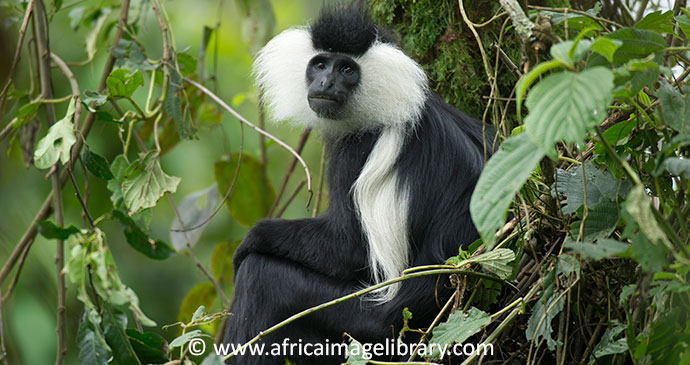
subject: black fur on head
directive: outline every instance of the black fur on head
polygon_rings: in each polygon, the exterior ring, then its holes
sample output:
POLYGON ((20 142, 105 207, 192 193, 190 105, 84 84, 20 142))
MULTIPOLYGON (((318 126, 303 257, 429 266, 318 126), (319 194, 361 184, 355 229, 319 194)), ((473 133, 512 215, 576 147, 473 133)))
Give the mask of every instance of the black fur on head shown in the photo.
POLYGON ((311 26, 311 33, 314 49, 330 52, 336 52, 359 56, 365 53, 377 38, 381 42, 391 43, 391 38, 386 31, 380 29, 372 20, 363 2, 355 1, 348 5, 343 4, 323 6, 319 18, 311 26))

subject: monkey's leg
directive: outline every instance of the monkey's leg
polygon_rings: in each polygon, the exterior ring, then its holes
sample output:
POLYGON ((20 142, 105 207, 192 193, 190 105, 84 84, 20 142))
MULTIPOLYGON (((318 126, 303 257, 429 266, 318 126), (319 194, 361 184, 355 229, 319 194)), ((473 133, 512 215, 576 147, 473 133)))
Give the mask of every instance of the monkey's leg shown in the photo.
MULTIPOLYGON (((230 310, 232 314, 227 320, 224 343, 238 346, 248 341, 262 331, 303 310, 353 292, 358 283, 340 282, 309 270, 304 267, 291 262, 264 255, 249 254, 245 258, 235 277, 235 289, 233 303, 230 310)), ((227 364, 245 364, 254 365, 283 364, 285 357, 301 359, 298 363, 331 364, 339 364, 344 358, 336 356, 321 357, 305 356, 304 352, 298 353, 300 347, 308 343, 324 345, 342 342, 343 333, 347 332, 357 338, 372 342, 383 338, 391 331, 381 320, 384 316, 377 312, 378 307, 365 308, 357 298, 311 314, 268 335, 258 342, 257 350, 263 345, 262 354, 250 355, 250 351, 230 359, 227 364)))

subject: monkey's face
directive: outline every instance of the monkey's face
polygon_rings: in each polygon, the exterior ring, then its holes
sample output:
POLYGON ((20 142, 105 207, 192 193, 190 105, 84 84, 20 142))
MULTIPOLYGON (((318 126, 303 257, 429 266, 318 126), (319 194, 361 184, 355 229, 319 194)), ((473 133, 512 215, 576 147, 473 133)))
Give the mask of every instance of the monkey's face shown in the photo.
POLYGON ((356 61, 349 57, 341 54, 329 53, 320 53, 311 59, 307 67, 306 74, 306 79, 308 91, 307 96, 309 107, 320 117, 330 119, 341 119, 343 116, 343 111, 350 97, 354 92, 359 84, 360 80, 360 68, 356 61))

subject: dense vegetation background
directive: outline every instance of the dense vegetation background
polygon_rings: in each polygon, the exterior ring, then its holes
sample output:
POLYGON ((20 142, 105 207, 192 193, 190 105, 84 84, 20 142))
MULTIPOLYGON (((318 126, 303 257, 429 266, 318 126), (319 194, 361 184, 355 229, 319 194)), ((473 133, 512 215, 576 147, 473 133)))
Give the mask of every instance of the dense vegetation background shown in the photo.
MULTIPOLYGON (((187 356, 183 343, 196 335, 212 341, 232 292, 231 251, 253 223, 262 216, 307 217, 327 203, 327 188, 320 185, 322 148, 316 134, 271 124, 264 128, 301 153, 312 177, 308 180, 299 162, 279 143, 244 126, 213 99, 216 94, 250 123, 264 125, 250 77, 251 55, 276 33, 314 17, 323 1, 266 0, 206 1, 4 1, 0 1, 0 145, 7 153, 0 156, 1 362, 38 364, 51 363, 103 363, 112 355, 117 363, 158 363, 187 356), (56 246, 64 249, 65 284, 56 275, 56 246), (180 233, 182 226, 202 228, 180 233)), ((473 197, 472 216, 483 238, 436 270, 453 273, 458 292, 439 314, 439 325, 422 331, 432 343, 491 342, 500 350, 486 361, 569 363, 589 362, 690 363, 690 282, 690 222, 689 187, 690 105, 684 80, 689 73, 688 36, 690 17, 684 1, 532 1, 370 0, 373 16, 396 32, 402 48, 424 66, 436 91, 463 111, 498 127, 501 150, 490 160, 473 197), (467 269, 492 275, 492 281, 466 273, 467 269)))

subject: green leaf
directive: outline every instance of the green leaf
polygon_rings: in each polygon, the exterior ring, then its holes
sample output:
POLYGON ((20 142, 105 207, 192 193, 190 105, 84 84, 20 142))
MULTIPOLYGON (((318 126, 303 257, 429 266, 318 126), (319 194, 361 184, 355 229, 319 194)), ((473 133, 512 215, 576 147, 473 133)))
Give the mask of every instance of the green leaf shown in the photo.
POLYGON ((636 184, 631 190, 624 204, 624 208, 629 215, 634 219, 645 236, 652 242, 658 244, 662 244, 670 248, 672 245, 667 236, 659 226, 657 221, 652 212, 652 203, 643 186, 636 184))
POLYGON ((76 340, 79 351, 79 363, 82 365, 105 365, 108 363, 110 348, 107 344, 97 324, 91 323, 85 312, 80 322, 78 331, 76 336, 76 340))
POLYGON ((169 346, 172 350, 174 348, 183 346, 190 341, 195 338, 200 338, 198 337, 206 336, 199 330, 193 330, 191 331, 183 334, 179 336, 172 341, 170 342, 169 346))
POLYGON ((67 112, 64 118, 52 125, 48 131, 45 137, 40 140, 37 145, 34 154, 34 165, 40 169, 45 169, 50 167, 56 163, 58 159, 64 164, 68 163, 71 157, 70 152, 72 147, 76 141, 76 137, 74 131, 73 117, 75 113, 75 97, 70 100, 67 112))
POLYGON ((18 129, 36 117, 36 115, 40 107, 44 103, 41 101, 37 101, 25 105, 20 108, 17 112, 16 116, 17 120, 13 125, 13 129, 18 129))
MULTIPOLYGON (((628 119, 628 120, 617 123, 603 132, 603 136, 610 145, 614 146, 626 144, 629 140, 631 131, 636 127, 636 119, 628 119)), ((594 154, 600 156, 607 154, 605 147, 598 139, 595 145, 594 154)))
POLYGON ((98 36, 108 16, 111 11, 109 8, 102 8, 99 13, 98 18, 92 23, 93 25, 86 38, 86 48, 88 59, 92 59, 95 55, 97 47, 97 42, 98 36))
POLYGON ((540 76, 546 72, 552 69, 563 66, 562 63, 557 60, 553 60, 541 63, 535 67, 531 70, 519 80, 516 89, 516 96, 517 114, 519 118, 521 115, 521 111, 522 101, 527 90, 534 81, 540 76))
POLYGON ((81 232, 78 228, 73 225, 65 228, 57 225, 49 220, 44 220, 36 223, 37 229, 39 233, 47 239, 51 239, 66 240, 70 235, 81 232))
POLYGON ((565 241, 565 247, 585 258, 590 258, 596 260, 613 257, 614 256, 626 252, 629 248, 628 244, 610 239, 600 239, 595 243, 591 241, 576 242, 569 238, 565 241))
MULTIPOLYGON (((214 353, 210 353, 210 354, 206 356, 203 360, 200 365, 223 365, 225 364, 222 358, 214 353)), ((287 363, 286 361, 286 365, 288 365, 287 363)))
POLYGON ((197 59, 192 56, 186 53, 177 53, 176 55, 179 68, 181 75, 186 77, 195 72, 197 68, 197 59))
POLYGON ((105 338, 108 344, 112 348, 112 353, 116 361, 121 364, 141 364, 134 351, 124 330, 126 323, 126 316, 123 314, 118 312, 109 305, 105 304, 103 307, 103 322, 105 338))
POLYGON ((218 201, 218 192, 217 185, 215 184, 208 188, 188 195, 177 205, 178 214, 173 218, 170 230, 170 237, 171 243, 177 251, 187 250, 187 242, 193 247, 197 243, 209 221, 211 215, 215 209, 218 201), (194 229, 188 230, 195 227, 199 227, 194 229))
POLYGON ((125 172, 129 164, 125 158, 124 155, 120 154, 113 161, 110 166, 110 170, 114 177, 113 179, 108 180, 107 187, 112 193, 110 197, 111 200, 115 209, 124 209, 123 197, 122 192, 121 186, 123 181, 125 177, 125 172))
POLYGON ((669 84, 666 80, 661 80, 657 95, 661 103, 661 108, 658 109, 665 124, 684 135, 690 135, 690 98, 686 95, 681 94, 678 90, 669 84))
POLYGON ((570 276, 570 275, 574 274, 579 277, 580 269, 579 261, 571 255, 565 254, 561 254, 558 258, 556 268, 556 275, 562 274, 566 276, 570 276))
POLYGON ((611 63, 613 63, 613 57, 617 49, 621 46, 623 42, 619 40, 615 39, 611 39, 604 37, 598 37, 591 46, 591 50, 603 56, 611 63))
POLYGON ((564 141, 570 143, 582 143, 588 129, 602 122, 607 114, 607 108, 613 97, 612 93, 613 85, 613 74, 609 69, 602 67, 594 67, 579 73, 564 71, 547 76, 532 89, 526 103, 530 111, 525 120, 525 128, 527 133, 536 144, 546 151, 551 151, 555 142, 564 141))
POLYGON ((690 36, 690 17, 686 14, 681 14, 677 16, 676 15, 675 19, 678 25, 687 38, 688 37, 690 36))
POLYGON ((108 99, 108 95, 99 93, 95 91, 91 90, 85 90, 82 94, 82 102, 88 107, 89 111, 94 112, 106 103, 108 99))
POLYGON ((238 247, 240 241, 233 243, 222 242, 217 244, 214 249, 211 258, 210 269, 213 276, 221 282, 231 286, 233 282, 233 272, 232 257, 236 248, 238 247))
POLYGON ((127 329, 126 332, 133 349, 140 360, 146 364, 163 364, 168 362, 168 347, 167 342, 164 338, 157 334, 149 332, 141 333, 133 329, 127 329))
POLYGON ((430 341, 430 345, 434 346, 435 350, 432 357, 437 358, 442 355, 438 349, 441 348, 447 348, 455 343, 462 343, 491 322, 491 317, 486 313, 476 308, 472 307, 467 312, 457 311, 451 314, 446 322, 439 324, 432 332, 432 337, 430 341))
POLYGON ((350 342, 348 346, 348 350, 347 352, 348 356, 345 363, 347 365, 364 365, 368 364, 368 358, 371 359, 371 354, 367 352, 367 351, 362 344, 351 337, 346 336, 350 338, 350 342))
POLYGON ((177 320, 183 323, 187 323, 191 322, 193 315, 198 308, 202 306, 206 308, 211 308, 216 299, 217 295, 216 290, 213 284, 207 281, 196 284, 189 292, 188 292, 183 300, 178 313, 177 320))
MULTIPOLYGON (((624 197, 630 189, 630 182, 615 179, 608 174, 596 168, 590 163, 585 163, 585 178, 587 194, 587 201, 588 207, 592 207, 597 203, 605 199, 612 201, 618 201, 618 197, 624 197)), ((565 196, 565 200, 561 204, 561 209, 564 214, 570 214, 575 212, 583 205, 585 200, 582 167, 581 165, 567 171, 559 169, 557 173, 557 182, 555 188, 557 193, 565 196)))
POLYGON ((663 166, 664 169, 673 175, 677 176, 681 176, 686 179, 690 179, 690 159, 679 157, 669 157, 664 161, 663 166))
POLYGON ((148 257, 157 260, 165 259, 175 254, 175 250, 171 248, 168 244, 160 240, 153 240, 135 223, 133 219, 117 209, 113 211, 113 216, 118 219, 123 226, 126 239, 129 244, 136 250, 142 253, 148 257))
MULTIPOLYGON (((264 170, 258 160, 247 153, 243 153, 241 162, 240 171, 232 191, 226 203, 233 218, 239 223, 246 226, 252 226, 257 221, 267 215, 275 199, 275 191, 265 175, 264 170)), ((217 181, 220 195, 225 195, 233 180, 239 159, 239 153, 233 153, 230 161, 224 160, 216 162, 214 169, 216 181, 217 181)))
POLYGON ((616 320, 612 320, 602 337, 599 343, 595 347, 593 351, 594 357, 599 358, 609 355, 626 352, 628 348, 627 342, 625 336, 617 340, 613 339, 626 329, 626 325, 621 324, 616 320))
POLYGON ((137 88, 144 85, 142 76, 138 69, 133 73, 126 69, 116 69, 111 72, 106 81, 109 91, 111 97, 116 98, 130 98, 137 88))
POLYGON ((177 94, 182 88, 182 77, 173 67, 169 67, 169 80, 166 92, 167 93, 166 98, 163 104, 163 109, 168 116, 172 117, 174 122, 177 127, 178 134, 181 139, 190 139, 193 135, 193 131, 190 123, 186 122, 182 112, 182 108, 180 99, 177 94))
POLYGON ((549 297, 548 302, 544 303, 545 298, 538 299, 532 310, 532 314, 528 322, 528 327, 525 333, 527 340, 539 343, 542 337, 546 342, 547 346, 552 352, 561 342, 553 339, 551 336, 553 329, 550 323, 553 319, 563 308, 565 296, 559 296, 560 292, 555 292, 549 297))
POLYGON ((653 53, 659 52, 664 50, 666 46, 666 42, 662 36, 654 31, 634 28, 623 28, 608 34, 607 38, 619 40, 623 42, 613 55, 613 64, 621 64, 633 59, 641 59, 653 53))
POLYGON ((498 151, 490 159, 481 174, 471 198, 470 207, 471 216, 488 250, 492 248, 495 241, 495 232, 505 223, 506 213, 512 200, 544 155, 543 151, 533 144, 527 135, 523 133, 505 140, 498 151))
POLYGON ((124 174, 124 179, 121 184, 121 188, 124 202, 131 215, 144 209, 154 207, 159 199, 167 192, 175 193, 181 178, 165 174, 160 165, 159 156, 156 151, 148 151, 150 152, 140 154, 138 159, 131 163, 127 168, 124 174))
MULTIPOLYGON (((607 237, 612 233, 615 228, 619 218, 618 205, 613 201, 605 198, 588 207, 588 212, 586 220, 584 221, 583 236, 583 240, 594 240, 607 237)), ((577 209, 577 217, 581 219, 570 225, 572 237, 578 237, 583 216, 584 205, 577 209)))
POLYGON ((114 176, 110 170, 109 162, 103 157, 93 152, 86 145, 82 152, 81 157, 86 167, 93 175, 106 181, 114 178, 114 176))
POLYGON ((512 250, 505 248, 500 248, 486 252, 470 259, 467 261, 479 263, 482 268, 496 275, 502 279, 507 279, 512 273, 512 267, 507 265, 515 259, 515 255, 512 250))
POLYGON ((648 14, 642 19, 636 23, 634 27, 638 29, 644 29, 654 31, 658 33, 673 33, 673 25, 671 21, 673 14, 674 13, 670 10, 662 13, 661 9, 656 11, 648 14))
POLYGON ((550 52, 552 58, 564 64, 572 66, 576 62, 580 61, 586 54, 592 45, 591 41, 583 39, 578 41, 576 46, 574 41, 567 41, 556 44, 551 47, 550 52), (572 58, 569 55, 573 46, 575 47, 572 58))
POLYGON ((275 22, 275 16, 270 0, 241 0, 236 2, 238 6, 238 9, 243 16, 242 27, 242 36, 245 43, 249 45, 252 52, 253 53, 263 46, 274 34, 275 22))

